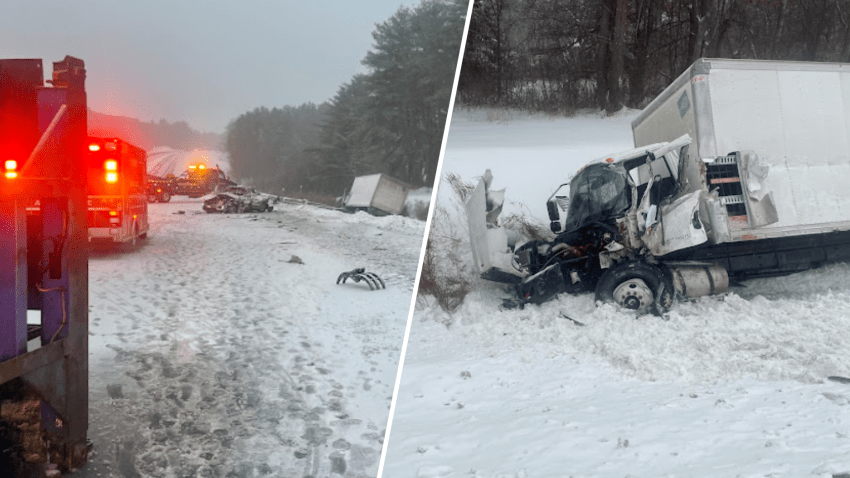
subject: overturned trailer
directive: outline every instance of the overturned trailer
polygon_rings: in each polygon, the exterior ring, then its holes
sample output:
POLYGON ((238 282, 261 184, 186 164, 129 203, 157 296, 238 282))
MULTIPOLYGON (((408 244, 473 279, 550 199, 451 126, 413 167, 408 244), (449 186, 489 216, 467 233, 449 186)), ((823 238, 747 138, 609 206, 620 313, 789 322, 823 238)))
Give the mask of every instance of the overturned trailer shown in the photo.
POLYGON ((812 268, 826 262, 850 259, 850 195, 845 185, 850 181, 850 65, 840 64, 701 59, 691 66, 632 122, 636 149, 590 162, 547 200, 547 210, 556 238, 552 241, 532 241, 512 250, 507 247, 492 212, 489 223, 485 215, 499 202, 491 197, 488 181, 482 181, 467 203, 476 266, 485 278, 516 284, 519 303, 544 301, 560 292, 593 291, 599 301, 612 301, 631 309, 660 313, 670 308, 676 295, 692 297, 725 292, 730 276, 740 278, 781 274, 812 268))
POLYGON ((401 181, 384 174, 375 174, 356 177, 349 192, 344 200, 344 210, 348 212, 365 211, 371 214, 381 216, 389 214, 396 215, 401 213, 404 208, 410 187, 401 181))

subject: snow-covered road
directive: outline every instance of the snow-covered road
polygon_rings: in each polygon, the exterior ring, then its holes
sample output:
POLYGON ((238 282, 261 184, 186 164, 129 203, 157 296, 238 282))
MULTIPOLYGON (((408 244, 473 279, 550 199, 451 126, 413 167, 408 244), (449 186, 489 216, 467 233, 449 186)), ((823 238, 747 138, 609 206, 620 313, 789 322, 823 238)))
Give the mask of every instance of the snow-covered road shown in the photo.
POLYGON ((349 215, 305 205, 278 204, 274 213, 251 215, 211 215, 200 213, 200 199, 150 205, 152 227, 149 238, 137 251, 96 253, 90 258, 90 436, 98 454, 81 473, 81 477, 329 476, 372 477, 376 474, 425 223, 401 217, 375 218, 361 213, 349 215), (378 273, 388 285, 386 290, 371 292, 364 283, 335 285, 338 274, 357 266, 378 273), (304 263, 290 262, 295 255, 304 263))

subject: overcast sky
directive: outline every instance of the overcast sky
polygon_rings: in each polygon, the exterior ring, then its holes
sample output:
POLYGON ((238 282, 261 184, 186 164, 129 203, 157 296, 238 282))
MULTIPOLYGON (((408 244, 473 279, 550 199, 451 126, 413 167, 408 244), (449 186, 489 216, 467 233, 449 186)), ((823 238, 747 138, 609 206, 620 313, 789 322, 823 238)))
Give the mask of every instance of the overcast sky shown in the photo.
POLYGON ((372 46, 375 24, 385 22, 403 5, 418 6, 419 0, 129 0, 4 0, 0 20, 0 58, 42 58, 46 76, 52 72, 52 62, 61 60, 67 54, 86 61, 88 106, 98 112, 137 118, 144 121, 184 121, 197 130, 221 133, 229 121, 258 106, 274 107, 326 102, 356 73, 367 71, 360 63, 372 46))

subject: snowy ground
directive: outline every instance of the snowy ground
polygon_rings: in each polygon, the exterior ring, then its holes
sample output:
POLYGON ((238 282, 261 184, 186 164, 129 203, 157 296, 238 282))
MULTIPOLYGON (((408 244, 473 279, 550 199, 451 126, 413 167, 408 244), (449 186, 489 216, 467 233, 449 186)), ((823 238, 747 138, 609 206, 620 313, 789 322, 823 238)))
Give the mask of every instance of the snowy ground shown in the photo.
POLYGON ((90 436, 98 454, 76 477, 318 477, 323 476, 372 477, 376 475, 425 223, 397 216, 377 218, 361 213, 350 215, 303 205, 277 205, 275 212, 249 215, 209 215, 201 212, 201 200, 175 200, 168 204, 150 204, 151 228, 149 239, 135 252, 97 252, 90 258, 90 436), (361 266, 382 276, 388 289, 371 292, 364 283, 334 284, 339 273, 361 266), (295 255, 304 263, 290 262, 295 255))
MULTIPOLYGON (((850 377, 850 264, 837 264, 781 278, 753 280, 725 295, 675 305, 667 320, 652 316, 636 317, 611 305, 596 306, 591 295, 567 296, 522 310, 500 311, 499 299, 508 295, 493 284, 479 282, 465 304, 451 316, 421 298, 413 319, 383 475, 394 478, 468 477, 489 478, 595 477, 829 477, 850 471, 850 384, 827 379, 831 376, 850 377)), ((631 147, 628 115, 605 120, 595 115, 561 120, 506 113, 455 111, 442 172, 460 173, 467 180, 492 168, 495 188, 506 187, 510 208, 544 218, 546 196, 570 173, 590 159, 631 147)), ((440 188, 437 200, 446 204, 446 188, 440 188)))

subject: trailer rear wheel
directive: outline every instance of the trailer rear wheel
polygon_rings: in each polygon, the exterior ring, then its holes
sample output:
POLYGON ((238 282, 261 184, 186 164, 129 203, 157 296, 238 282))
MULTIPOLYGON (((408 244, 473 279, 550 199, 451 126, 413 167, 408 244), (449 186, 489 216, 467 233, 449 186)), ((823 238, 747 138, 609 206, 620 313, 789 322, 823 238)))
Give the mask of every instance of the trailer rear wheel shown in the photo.
POLYGON ((596 288, 596 300, 606 302, 614 302, 624 308, 637 311, 641 313, 651 313, 660 315, 669 310, 673 302, 673 288, 669 279, 663 271, 657 267, 643 262, 629 262, 612 267, 601 276, 596 288))
POLYGON ((169 202, 171 198, 171 194, 167 191, 162 191, 158 198, 159 202, 164 203, 165 203, 169 202))

